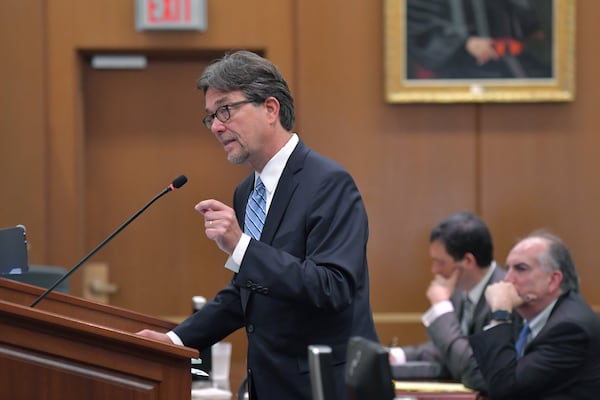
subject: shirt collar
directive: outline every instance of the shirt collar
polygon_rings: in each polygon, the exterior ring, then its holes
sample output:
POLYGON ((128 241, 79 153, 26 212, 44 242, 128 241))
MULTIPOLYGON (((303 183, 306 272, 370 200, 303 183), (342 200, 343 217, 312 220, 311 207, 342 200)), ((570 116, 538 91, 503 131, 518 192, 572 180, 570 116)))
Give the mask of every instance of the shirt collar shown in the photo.
POLYGON ((259 176, 265 186, 267 194, 267 209, 270 204, 270 201, 289 158, 294 150, 299 141, 298 135, 295 132, 288 141, 267 163, 260 174, 255 173, 255 182, 259 176))
POLYGON ((523 321, 529 324, 531 331, 531 339, 535 338, 540 332, 543 328, 547 322, 554 307, 558 299, 558 298, 551 303, 543 310, 530 321, 523 321))

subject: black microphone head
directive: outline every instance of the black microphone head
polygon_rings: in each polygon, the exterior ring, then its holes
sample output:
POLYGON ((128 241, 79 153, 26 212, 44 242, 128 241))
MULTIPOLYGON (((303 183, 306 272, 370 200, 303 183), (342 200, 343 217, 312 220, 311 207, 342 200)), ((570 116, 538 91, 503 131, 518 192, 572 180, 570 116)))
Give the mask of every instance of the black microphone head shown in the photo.
POLYGON ((173 180, 172 183, 172 187, 176 189, 180 188, 181 187, 186 183, 187 183, 187 177, 184 175, 180 175, 180 176, 173 180))

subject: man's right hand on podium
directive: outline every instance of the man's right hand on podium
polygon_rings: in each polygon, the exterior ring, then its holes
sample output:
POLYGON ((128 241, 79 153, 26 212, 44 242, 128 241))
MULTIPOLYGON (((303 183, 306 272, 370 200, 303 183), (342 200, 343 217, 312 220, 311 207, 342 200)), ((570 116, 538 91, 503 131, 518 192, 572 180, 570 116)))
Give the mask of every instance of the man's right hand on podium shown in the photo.
POLYGON ((171 344, 173 344, 173 342, 169 337, 167 334, 148 329, 144 329, 135 333, 139 335, 147 338, 171 344))

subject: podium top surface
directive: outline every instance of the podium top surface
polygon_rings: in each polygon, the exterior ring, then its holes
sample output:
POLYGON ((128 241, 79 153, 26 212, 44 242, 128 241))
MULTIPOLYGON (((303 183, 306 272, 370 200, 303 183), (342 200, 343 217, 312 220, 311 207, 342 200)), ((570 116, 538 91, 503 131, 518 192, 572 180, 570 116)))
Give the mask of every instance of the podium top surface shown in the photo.
MULTIPOLYGON (((175 323, 130 310, 89 300, 63 293, 52 292, 34 308, 47 311, 88 322, 122 330, 134 332, 146 328, 164 332, 168 331, 175 327, 175 323)), ((30 306, 45 290, 36 286, 14 281, 8 279, 0 278, 0 300, 6 301, 25 306, 30 306)))

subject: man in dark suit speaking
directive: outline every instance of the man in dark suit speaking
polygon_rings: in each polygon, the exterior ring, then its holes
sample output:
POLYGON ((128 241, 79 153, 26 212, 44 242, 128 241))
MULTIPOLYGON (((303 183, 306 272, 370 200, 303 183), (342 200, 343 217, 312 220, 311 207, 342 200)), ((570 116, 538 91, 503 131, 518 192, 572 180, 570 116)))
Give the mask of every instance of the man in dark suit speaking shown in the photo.
POLYGON ((311 391, 308 367, 308 344, 330 345, 335 372, 336 398, 345 399, 344 368, 348 339, 354 335, 377 341, 369 299, 369 282, 366 252, 368 233, 367 215, 361 196, 351 175, 341 166, 309 149, 292 130, 295 117, 293 100, 287 84, 277 68, 269 61, 251 52, 239 51, 227 55, 204 71, 196 86, 204 92, 207 115, 203 121, 222 145, 230 163, 248 165, 253 171, 235 190, 232 208, 214 199, 200 201, 194 208, 203 215, 205 232, 229 257, 225 267, 234 272, 231 282, 200 310, 167 334, 144 330, 140 335, 201 349, 206 348, 240 328, 245 328, 248 340, 247 366, 250 398, 254 400, 311 400, 311 391))
POLYGON ((494 400, 505 399, 579 399, 597 399, 600 391, 600 320, 579 293, 579 281, 571 255, 565 244, 557 237, 545 231, 537 231, 517 243, 507 257, 507 274, 504 281, 489 286, 486 292, 486 298, 493 313, 493 319, 489 329, 470 337, 470 343, 480 369, 486 381, 490 397, 494 400), (510 314, 514 309, 523 317, 523 326, 519 327, 507 322, 510 314))

